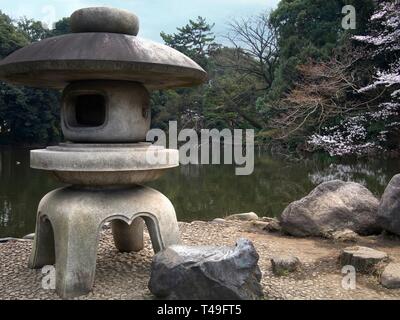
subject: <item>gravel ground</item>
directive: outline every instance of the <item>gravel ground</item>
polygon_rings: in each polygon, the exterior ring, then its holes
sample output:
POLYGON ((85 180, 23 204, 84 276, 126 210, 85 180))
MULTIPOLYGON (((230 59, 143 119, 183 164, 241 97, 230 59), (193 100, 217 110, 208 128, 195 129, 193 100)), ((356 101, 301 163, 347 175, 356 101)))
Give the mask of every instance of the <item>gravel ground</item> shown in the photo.
MULTIPOLYGON (((243 237, 252 240, 260 256, 259 264, 263 274, 262 284, 264 289, 266 299, 400 299, 400 289, 392 290, 386 289, 379 285, 378 277, 361 275, 357 276, 357 289, 348 291, 341 287, 342 275, 337 261, 340 249, 353 244, 335 243, 330 240, 311 238, 300 239, 273 233, 269 233, 253 230, 248 222, 227 221, 222 223, 196 221, 191 223, 180 223, 183 243, 191 245, 233 245, 237 239, 243 237), (293 254, 301 260, 302 266, 300 270, 288 276, 277 277, 272 274, 270 260, 273 255, 293 254)), ((96 276, 93 292, 81 299, 154 299, 147 287, 149 279, 151 261, 153 254, 147 234, 145 249, 138 253, 122 254, 117 252, 113 244, 110 230, 105 230, 99 246, 96 276)), ((31 270, 27 268, 27 264, 32 245, 31 241, 13 241, 0 245, 0 299, 59 299, 53 290, 43 290, 41 286, 42 275, 40 270, 31 270)), ((371 247, 388 253, 392 261, 400 263, 400 240, 392 239, 380 236, 360 238, 357 244, 371 247)))

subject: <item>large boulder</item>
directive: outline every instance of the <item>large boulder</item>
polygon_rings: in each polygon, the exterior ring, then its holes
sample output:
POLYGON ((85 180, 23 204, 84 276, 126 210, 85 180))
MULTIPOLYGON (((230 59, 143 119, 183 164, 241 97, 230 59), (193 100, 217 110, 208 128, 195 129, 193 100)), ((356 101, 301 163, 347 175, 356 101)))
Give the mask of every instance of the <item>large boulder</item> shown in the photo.
POLYGON ((236 247, 226 247, 204 246, 195 247, 180 245, 172 246, 154 256, 151 268, 151 276, 149 284, 149 289, 155 296, 166 299, 181 300, 181 299, 192 300, 255 300, 263 297, 263 292, 260 284, 261 274, 258 264, 259 256, 250 240, 243 239, 237 240, 236 247))
POLYGON ((293 202, 285 209, 280 218, 281 227, 284 232, 296 236, 326 236, 336 231, 348 229, 362 235, 368 235, 380 232, 381 230, 377 223, 377 212, 379 201, 368 189, 358 183, 333 180, 319 185, 307 196, 297 201, 293 202))
POLYGON ((400 174, 393 177, 386 188, 380 202, 378 210, 378 223, 383 229, 400 236, 400 174))

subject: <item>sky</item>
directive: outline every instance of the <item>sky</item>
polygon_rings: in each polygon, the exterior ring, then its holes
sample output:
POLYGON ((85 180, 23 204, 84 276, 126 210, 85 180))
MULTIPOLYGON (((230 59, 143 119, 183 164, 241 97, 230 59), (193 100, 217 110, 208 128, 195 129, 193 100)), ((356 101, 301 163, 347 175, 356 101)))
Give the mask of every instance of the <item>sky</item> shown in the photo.
POLYGON ((24 16, 45 22, 49 26, 61 18, 70 16, 72 12, 80 8, 98 6, 107 6, 129 10, 139 16, 140 20, 140 29, 139 36, 156 41, 161 41, 160 32, 174 33, 177 27, 185 26, 189 19, 199 16, 203 16, 211 23, 215 23, 214 31, 217 35, 217 39, 222 40, 222 35, 227 33, 226 23, 235 18, 248 17, 275 8, 280 0, 161 0, 0 0, 0 10, 15 19, 24 16))

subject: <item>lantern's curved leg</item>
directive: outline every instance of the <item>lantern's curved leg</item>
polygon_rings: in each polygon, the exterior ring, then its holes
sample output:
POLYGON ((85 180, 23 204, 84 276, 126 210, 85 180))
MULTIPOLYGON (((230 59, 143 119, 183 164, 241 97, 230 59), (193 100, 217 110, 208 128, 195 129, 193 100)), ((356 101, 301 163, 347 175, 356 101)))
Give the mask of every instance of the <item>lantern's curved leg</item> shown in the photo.
POLYGON ((32 269, 38 269, 43 267, 47 265, 54 265, 55 263, 54 233, 50 220, 39 211, 37 218, 35 235, 33 243, 33 246, 28 265, 32 269))
POLYGON ((111 223, 112 231, 115 245, 117 249, 121 252, 137 252, 143 250, 144 246, 143 231, 144 233, 144 222, 142 218, 136 218, 130 225, 122 220, 113 220, 111 223))
MULTIPOLYGON (((63 298, 71 298, 87 294, 91 291, 94 283, 97 256, 98 240, 98 228, 100 221, 96 223, 88 223, 84 225, 80 223, 80 219, 69 219, 67 218, 62 221, 58 221, 54 228, 55 230, 56 269, 56 292, 63 298)), ((83 211, 78 214, 82 215, 83 211)), ((94 222, 91 218, 88 219, 94 222)))

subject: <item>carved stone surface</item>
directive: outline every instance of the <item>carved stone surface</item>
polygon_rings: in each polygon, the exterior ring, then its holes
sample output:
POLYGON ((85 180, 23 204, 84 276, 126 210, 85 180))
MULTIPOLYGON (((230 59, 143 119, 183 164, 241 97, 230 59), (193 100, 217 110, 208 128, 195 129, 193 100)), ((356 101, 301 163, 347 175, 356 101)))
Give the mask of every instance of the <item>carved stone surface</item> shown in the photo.
POLYGON ((139 18, 134 14, 128 11, 114 8, 104 7, 93 7, 89 8, 86 8, 75 11, 71 16, 70 21, 70 25, 71 31, 75 33, 88 32, 105 32, 126 34, 136 36, 139 31, 139 18))
POLYGON ((157 191, 147 187, 135 186, 130 188, 120 189, 88 190, 72 187, 55 190, 46 195, 39 204, 34 245, 29 264, 31 268, 40 268, 46 265, 56 264, 56 291, 62 298, 71 298, 89 293, 92 288, 96 266, 97 246, 102 225, 107 222, 116 220, 121 221, 117 224, 113 224, 114 237, 117 248, 124 252, 143 248, 143 224, 135 219, 142 219, 146 222, 155 252, 162 250, 171 245, 178 244, 180 240, 178 225, 174 208, 170 201, 163 195, 157 191))
POLYGON ((45 149, 31 151, 31 167, 37 169, 52 171, 61 182, 70 184, 100 186, 109 185, 129 185, 142 183, 154 180, 164 174, 167 169, 173 168, 179 166, 179 154, 178 150, 166 149, 148 144, 141 144, 110 145, 104 144, 63 144, 45 149), (151 162, 149 159, 152 155, 161 157, 159 159, 167 159, 166 163, 151 162))
POLYGON ((203 83, 207 78, 206 72, 192 60, 181 53, 167 46, 137 37, 121 34, 101 32, 97 33, 81 33, 69 34, 46 39, 29 45, 14 52, 0 62, 0 79, 17 84, 41 87, 62 89, 72 82, 90 79, 115 80, 133 81, 141 83, 149 90, 191 86, 203 83))

